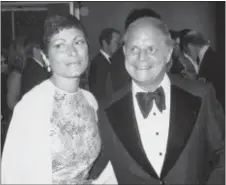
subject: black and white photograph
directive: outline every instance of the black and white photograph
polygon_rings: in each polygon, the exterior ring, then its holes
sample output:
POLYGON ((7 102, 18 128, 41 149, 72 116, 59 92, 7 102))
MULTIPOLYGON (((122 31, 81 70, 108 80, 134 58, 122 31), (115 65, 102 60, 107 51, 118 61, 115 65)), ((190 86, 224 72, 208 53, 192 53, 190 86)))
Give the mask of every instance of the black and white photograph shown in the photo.
POLYGON ((70 184, 77 185, 86 184, 111 185, 136 184, 159 185, 225 185, 225 1, 1 1, 1 173, 0 178, 1 184, 70 184))

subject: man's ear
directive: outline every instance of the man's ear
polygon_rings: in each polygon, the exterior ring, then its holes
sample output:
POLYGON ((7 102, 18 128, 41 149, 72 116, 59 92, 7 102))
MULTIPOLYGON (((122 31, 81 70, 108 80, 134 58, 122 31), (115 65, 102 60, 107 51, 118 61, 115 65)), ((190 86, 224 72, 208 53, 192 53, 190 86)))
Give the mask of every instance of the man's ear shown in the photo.
POLYGON ((172 47, 168 49, 168 55, 166 57, 166 63, 170 62, 172 54, 174 48, 172 47))
POLYGON ((45 62, 46 66, 50 66, 50 64, 49 60, 45 54, 41 49, 40 51, 41 55, 44 62, 45 62))

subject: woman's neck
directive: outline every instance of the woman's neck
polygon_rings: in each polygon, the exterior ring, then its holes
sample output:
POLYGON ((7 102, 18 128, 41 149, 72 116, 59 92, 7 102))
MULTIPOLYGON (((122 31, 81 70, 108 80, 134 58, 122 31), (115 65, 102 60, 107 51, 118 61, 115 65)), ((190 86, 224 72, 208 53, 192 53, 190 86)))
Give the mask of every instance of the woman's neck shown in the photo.
POLYGON ((74 93, 78 91, 79 86, 80 78, 67 78, 59 76, 53 75, 52 75, 51 79, 50 79, 55 86, 62 90, 70 93, 74 93))

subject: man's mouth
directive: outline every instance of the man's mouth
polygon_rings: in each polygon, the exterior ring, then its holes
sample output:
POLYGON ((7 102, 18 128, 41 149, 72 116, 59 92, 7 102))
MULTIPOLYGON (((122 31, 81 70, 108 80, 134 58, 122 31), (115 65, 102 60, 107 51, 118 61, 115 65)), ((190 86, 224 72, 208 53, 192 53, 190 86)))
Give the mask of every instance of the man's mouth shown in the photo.
POLYGON ((151 68, 151 66, 135 66, 136 69, 141 70, 147 70, 151 68))
POLYGON ((80 62, 73 62, 71 63, 67 63, 66 66, 71 66, 80 65, 82 63, 80 62))

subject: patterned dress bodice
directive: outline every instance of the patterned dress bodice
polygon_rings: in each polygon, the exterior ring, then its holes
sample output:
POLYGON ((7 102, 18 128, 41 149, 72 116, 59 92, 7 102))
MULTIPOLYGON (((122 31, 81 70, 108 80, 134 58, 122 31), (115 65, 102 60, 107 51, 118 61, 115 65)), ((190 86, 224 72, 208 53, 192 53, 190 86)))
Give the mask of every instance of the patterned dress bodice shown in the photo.
POLYGON ((56 89, 54 97, 53 110, 52 116, 50 122, 51 126, 50 133, 52 140, 51 152, 52 156, 52 182, 55 184, 81 184, 90 183, 87 179, 89 171, 100 153, 101 145, 97 123, 96 112, 93 107, 90 106, 81 90, 73 94, 69 94, 56 89))

